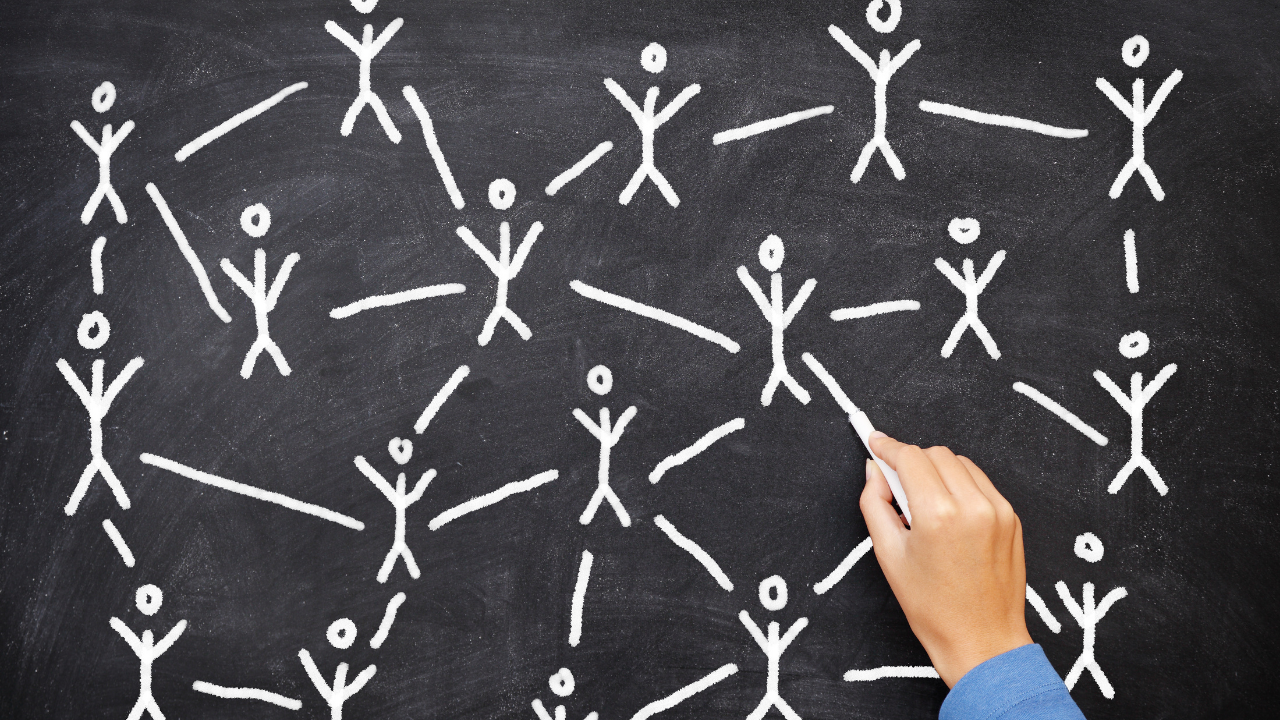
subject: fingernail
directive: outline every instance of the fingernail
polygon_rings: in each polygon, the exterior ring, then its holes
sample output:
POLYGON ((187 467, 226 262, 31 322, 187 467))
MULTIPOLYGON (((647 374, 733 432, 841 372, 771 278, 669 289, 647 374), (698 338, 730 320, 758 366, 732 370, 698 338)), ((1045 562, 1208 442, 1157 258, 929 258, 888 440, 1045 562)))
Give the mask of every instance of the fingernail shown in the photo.
POLYGON ((869 439, 875 439, 884 437, 888 437, 886 433, 876 430, 869 435, 869 439))
POLYGON ((866 482, 869 482, 871 477, 873 465, 873 461, 869 459, 866 461, 865 468, 866 482))

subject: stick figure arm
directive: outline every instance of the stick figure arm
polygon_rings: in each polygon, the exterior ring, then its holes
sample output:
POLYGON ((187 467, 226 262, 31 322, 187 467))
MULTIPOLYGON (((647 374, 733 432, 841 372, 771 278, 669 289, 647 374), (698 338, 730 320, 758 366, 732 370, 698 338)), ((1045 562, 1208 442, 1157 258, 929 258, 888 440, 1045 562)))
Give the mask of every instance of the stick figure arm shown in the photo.
POLYGON ((134 121, 130 120, 124 123, 119 130, 104 141, 103 146, 109 154, 113 152, 124 140, 127 136, 135 127, 134 121))
POLYGON ((1094 375, 1095 380, 1105 389, 1109 392, 1112 396, 1121 406, 1127 412, 1131 412, 1132 401, 1105 373, 1099 370, 1095 370, 1094 375))
POLYGON ((372 54, 378 54, 398 31, 403 26, 404 22, 402 18, 396 18, 382 31, 372 45, 372 54))
POLYGON ((72 120, 70 126, 89 147, 97 154, 101 152, 102 147, 84 127, 78 120, 72 120))
POLYGON ((658 113, 654 121, 654 127, 657 128, 669 120, 691 99, 700 92, 700 85, 694 84, 687 87, 672 100, 663 110, 658 113))
POLYGON ((1060 598, 1068 610, 1080 625, 1083 627, 1086 621, 1085 613, 1080 606, 1071 595, 1069 590, 1063 581, 1057 581, 1055 588, 1060 598))
POLYGON ((782 637, 780 641, 780 650, 784 651, 798 635, 808 624, 808 619, 802 617, 795 622, 782 637))
POLYGON ((157 656, 162 654, 168 650, 184 632, 187 626, 187 622, 185 619, 179 621, 164 638, 160 640, 155 647, 155 653, 157 656))
POLYGON ((1126 117, 1133 119, 1133 106, 1104 78, 1097 78, 1095 83, 1099 90, 1101 90, 1126 117))
POLYGON ((768 642, 761 630, 754 622, 746 610, 742 610, 739 614, 739 619, 748 630, 763 651, 768 652, 768 642))
POLYGON ((105 393, 102 401, 104 406, 104 410, 109 407, 118 394, 132 377, 144 364, 143 358, 139 357, 135 357, 130 361, 114 380, 110 384, 105 393))
POLYGON ((395 489, 367 462, 363 456, 355 456, 354 462, 358 469, 390 500, 395 496, 395 489))
POLYGON ((88 408, 93 400, 91 394, 69 365, 64 359, 59 359, 56 364, 59 370, 73 390, 79 397, 82 403, 88 408))
POLYGON ((345 697, 350 697, 360 691, 363 687, 373 676, 376 672, 376 665, 371 665, 361 671, 344 692, 345 697))
POLYGON ((1128 594, 1126 589, 1122 587, 1118 587, 1107 593, 1099 604, 1097 608, 1095 617, 1100 620, 1107 612, 1113 604, 1121 599, 1125 598, 1128 594))
POLYGON ((1159 391, 1172 375, 1176 372, 1177 368, 1176 364, 1169 364, 1162 369, 1158 374, 1142 391, 1142 400, 1144 405, 1159 391))
POLYGON ((546 710, 540 699, 535 698, 531 703, 532 708, 538 716, 540 720, 553 720, 551 715, 546 710))
POLYGON ((638 409, 634 406, 629 406, 619 417, 611 429, 611 440, 616 443, 621 436, 627 423, 636 415, 638 409))
POLYGON ((223 258, 219 265, 232 281, 250 298, 254 298, 256 291, 254 284, 239 271, 227 258, 223 258))
POLYGON ((856 45, 840 28, 833 24, 828 27, 829 34, 852 56, 865 68, 874 80, 878 78, 879 69, 876 62, 856 45))
POLYGON ((113 616, 109 621, 110 626, 125 640, 134 652, 140 656, 145 648, 138 637, 123 621, 113 616))
POLYGON ((456 233, 472 251, 478 255, 487 266, 496 276, 501 274, 503 268, 496 258, 474 235, 466 226, 460 226, 456 231, 456 233))
POLYGON ((806 281, 792 301, 790 305, 784 313, 784 326, 789 326, 792 321, 809 297, 816 286, 816 280, 811 278, 806 281))
POLYGON ((1003 249, 994 254, 981 275, 976 282, 978 291, 982 292, 985 288, 1004 261, 1007 254, 1003 249))
POLYGON ((1179 83, 1183 76, 1180 70, 1176 70, 1162 83, 1153 96, 1148 106, 1145 111, 1145 115, 1148 120, 1153 118, 1174 87, 1179 83))
POLYGON ((334 21, 330 20, 325 23, 325 28, 332 36, 338 40, 354 53, 360 56, 364 48, 359 42, 334 21))
POLYGON ((921 47, 921 43, 919 39, 915 39, 906 45, 890 63, 890 73, 895 72, 903 66, 921 47))
POLYGON ((581 409, 575 408, 573 414, 583 426, 587 428, 592 435, 603 442, 606 439, 601 437, 602 433, 602 429, 581 409))
POLYGON ((284 286, 287 281, 294 266, 300 259, 300 255, 295 252, 287 256, 285 260, 273 281, 266 300, 268 310, 274 309, 284 286))
POLYGON ((539 222, 535 221, 527 232, 525 237, 517 249, 508 271, 512 278, 518 274, 540 234, 543 229, 543 225, 539 222))
POLYGON ((433 468, 424 473, 411 492, 405 496, 406 504, 410 505, 416 502, 420 499, 430 483, 436 476, 436 472, 433 468))
POLYGON ((333 694, 331 689, 320 673, 309 653, 306 649, 299 649, 298 656, 302 663, 307 674, 318 691, 327 702, 332 702, 333 694))
POLYGON ((935 267, 946 276, 955 287, 963 292, 966 290, 967 282, 947 261, 938 257, 935 261, 935 267))
POLYGON ((607 89, 624 107, 631 115, 637 124, 642 127, 647 122, 647 118, 639 106, 635 103, 621 86, 611 78, 605 78, 604 83, 607 89))
POLYGON ((739 279, 747 289, 767 319, 771 319, 772 309, 771 305, 759 285, 744 266, 739 266, 737 272, 739 279))

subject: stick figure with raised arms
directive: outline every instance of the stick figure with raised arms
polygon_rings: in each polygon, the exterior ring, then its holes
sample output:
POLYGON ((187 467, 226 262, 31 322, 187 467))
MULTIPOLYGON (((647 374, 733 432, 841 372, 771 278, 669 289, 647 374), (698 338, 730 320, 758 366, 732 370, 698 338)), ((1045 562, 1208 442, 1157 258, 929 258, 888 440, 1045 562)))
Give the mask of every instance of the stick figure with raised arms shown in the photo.
MULTIPOLYGON (((977 299, 979 295, 983 292, 1006 257, 1005 250, 999 250, 993 255, 980 277, 975 277, 975 267, 972 259, 966 258, 962 262, 963 276, 941 256, 935 260, 935 267, 966 297, 966 311, 957 322, 941 350, 941 357, 949 358, 966 330, 971 327, 983 344, 992 359, 999 359, 1001 354, 994 340, 978 315, 977 299)), ((980 233, 980 223, 972 218, 954 218, 949 225, 949 234, 957 243, 968 244, 976 240, 980 233)))
MULTIPOLYGON (((738 614, 740 619, 767 657, 768 663, 766 693, 756 708, 747 716, 747 720, 760 720, 774 706, 789 720, 801 720, 799 716, 779 694, 780 658, 799 633, 808 625, 808 619, 803 617, 794 622, 784 635, 779 636, 780 626, 776 621, 769 621, 767 637, 760 629, 745 609, 738 614)), ((787 589, 785 581, 779 576, 775 575, 763 580, 759 587, 759 598, 763 607, 771 612, 782 610, 787 604, 787 589)))
MULTIPOLYGON (((489 343, 499 320, 506 320, 524 341, 529 340, 532 334, 528 327, 507 305, 509 284, 518 274, 543 228, 542 224, 536 221, 531 225, 513 258, 511 252, 510 223, 502 221, 499 230, 499 253, 497 257, 465 226, 459 227, 456 232, 472 251, 476 253, 497 278, 498 286, 494 308, 488 316, 478 337, 479 345, 484 346, 489 343)), ((489 199, 494 209, 507 210, 514 203, 516 192, 514 185, 508 179, 497 179, 489 185, 489 199)))
POLYGON ((784 333, 809 297, 816 285, 816 279, 807 279, 789 305, 785 305, 782 287, 782 275, 778 272, 784 260, 784 244, 777 235, 770 235, 759 247, 759 259, 762 266, 771 273, 770 297, 766 298, 762 290, 744 266, 739 266, 737 270, 738 276, 753 298, 771 327, 772 369, 761 395, 762 406, 770 406, 778 384, 784 384, 802 404, 809 404, 810 394, 787 371, 784 354, 784 333))
MULTIPOLYGON (((113 132, 112 124, 104 124, 102 131, 102 139, 99 144, 78 120, 71 120, 70 127, 90 148, 98 158, 99 168, 99 182, 82 212, 81 223, 88 226, 103 199, 107 199, 111 205, 118 223, 124 224, 128 221, 126 209, 112 185, 110 175, 110 160, 115 151, 135 127, 133 120, 126 121, 117 132, 113 132)), ((91 99, 93 108, 100 113, 104 113, 112 107, 116 98, 116 90, 111 82, 103 82, 94 92, 91 99)))
MULTIPOLYGON (((376 577, 378 583, 386 583, 397 558, 402 557, 407 570, 414 580, 420 578, 420 570, 406 541, 406 509, 419 500, 436 474, 435 469, 430 469, 422 475, 412 491, 407 491, 406 473, 399 473, 394 487, 361 456, 356 456, 353 461, 357 467, 382 493, 395 509, 395 534, 393 544, 376 577)), ((390 441, 388 449, 396 463, 403 466, 411 459, 413 450, 412 441, 394 438, 390 441)))
MULTIPOLYGON (((359 79, 359 92, 344 117, 340 130, 341 136, 349 136, 353 129, 355 120, 366 105, 372 108, 380 124, 391 141, 398 144, 401 140, 402 136, 390 118, 383 103, 377 94, 372 91, 370 72, 372 59, 379 53, 403 25, 403 18, 395 18, 374 40, 372 24, 364 24, 362 40, 358 41, 332 20, 326 22, 325 29, 358 57, 360 62, 359 79)), ((356 6, 362 13, 368 11, 356 6)))
MULTIPOLYGON (((300 258, 298 253, 289 253, 268 290, 266 282, 266 256, 263 247, 255 250, 254 278, 251 282, 226 257, 221 260, 221 267, 228 276, 246 295, 254 306, 258 334, 245 357, 240 374, 247 380, 251 375, 258 356, 265 351, 272 357, 281 375, 288 376, 291 370, 279 347, 270 337, 268 327, 268 313, 275 309, 280 295, 294 265, 300 258)), ((241 217, 242 228, 252 237, 261 238, 270 227, 270 214, 266 207, 259 203, 245 209, 241 217)))
MULTIPOLYGON (((1152 463, 1144 454, 1142 422, 1145 407, 1176 371, 1178 366, 1171 363, 1162 368, 1154 379, 1144 387, 1142 373, 1135 372, 1131 377, 1130 392, 1127 396, 1102 370, 1095 370, 1094 377, 1131 417, 1131 457, 1108 487, 1108 493, 1116 494, 1135 470, 1142 469, 1160 495, 1167 494, 1168 488, 1152 463)), ((1123 336, 1120 345, 1120 354, 1129 359, 1135 359, 1144 355, 1149 350, 1149 338, 1139 331, 1123 336)))
MULTIPOLYGON (((887 114, 887 85, 892 77, 921 47, 920 41, 916 39, 907 44, 896 56, 891 57, 888 49, 881 49, 878 64, 858 46, 837 25, 831 24, 828 29, 831 36, 860 64, 866 69, 875 84, 875 122, 873 138, 865 145, 851 174, 851 182, 856 183, 860 181, 875 151, 879 149, 897 180, 905 179, 905 170, 886 138, 887 114)), ((866 11, 867 22, 876 32, 889 33, 896 28, 901 16, 901 5, 899 0, 872 0, 866 11), (880 19, 879 14, 886 2, 889 7, 888 19, 880 19)))
MULTIPOLYGON (((140 694, 126 720, 139 720, 145 712, 155 720, 166 720, 152 693, 152 672, 154 661, 164 654, 186 630, 187 620, 181 620, 157 643, 151 629, 143 630, 141 638, 119 618, 113 616, 108 623, 128 644, 140 660, 140 694)), ((136 608, 146 616, 155 616, 163 602, 163 593, 157 586, 149 584, 139 588, 135 595, 136 608)))
MULTIPOLYGON (((582 409, 574 408, 573 415, 600 442, 600 450, 598 470, 598 485, 579 520, 583 526, 591 523, 602 501, 607 499, 623 528, 631 525, 630 516, 609 484, 610 451, 618 442, 626 426, 637 412, 636 406, 629 406, 618 418, 616 424, 611 425, 609 408, 605 407, 600 408, 600 422, 598 426, 582 409)), ((593 392, 601 396, 608 394, 612 388, 612 375, 609 369, 602 365, 596 365, 588 374, 588 385, 593 392)))
MULTIPOLYGON (((1104 596, 1100 602, 1095 602, 1095 587, 1093 583, 1083 583, 1081 602, 1077 603, 1066 584, 1060 580, 1055 586, 1058 595, 1070 613, 1083 630, 1083 647, 1081 653, 1064 679, 1065 685, 1072 690, 1084 671, 1088 670, 1106 699, 1114 698, 1114 690, 1094 656, 1097 626, 1115 602, 1128 596, 1125 587, 1114 588, 1104 596)), ((1103 555, 1102 541, 1090 533, 1077 539, 1076 555, 1093 563, 1103 555), (1080 546, 1086 545, 1087 549, 1080 546)))
MULTIPOLYGON (((1144 106, 1144 79, 1134 79, 1132 88, 1133 100, 1129 102, 1104 78, 1096 78, 1096 85, 1133 124, 1132 137, 1132 156, 1123 167, 1110 188, 1109 195, 1112 199, 1118 199, 1128 181, 1135 171, 1142 176, 1156 201, 1162 201, 1165 195, 1153 171, 1145 161, 1145 129, 1153 120, 1157 112, 1172 90, 1182 78, 1182 72, 1176 69, 1165 80, 1153 95, 1150 105, 1144 106)), ((1137 35, 1126 40, 1122 48, 1122 58, 1127 66, 1137 69, 1144 63, 1149 53, 1149 44, 1143 36, 1137 35)))
MULTIPOLYGON (((337 666, 332 687, 327 683, 308 652, 305 648, 299 650, 298 655, 306 672, 318 691, 330 707, 330 720, 341 720, 344 703, 361 690, 376 672, 376 665, 370 665, 358 674, 350 685, 345 684, 349 667, 348 663, 342 662, 337 666)), ((330 625, 325 635, 331 645, 341 651, 350 648, 355 640, 357 632, 355 624, 349 618, 341 618, 330 625)))

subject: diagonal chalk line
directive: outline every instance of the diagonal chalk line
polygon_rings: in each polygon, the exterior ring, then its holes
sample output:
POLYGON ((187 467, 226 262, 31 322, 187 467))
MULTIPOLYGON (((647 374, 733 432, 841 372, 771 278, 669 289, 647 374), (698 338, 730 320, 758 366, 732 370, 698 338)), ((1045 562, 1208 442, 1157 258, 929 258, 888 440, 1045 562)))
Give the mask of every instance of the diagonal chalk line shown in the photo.
POLYGON ((182 254, 190 266, 205 297, 207 302, 216 315, 226 323, 230 323, 232 319, 225 309, 221 305, 211 285, 207 274, 202 263, 196 254, 176 221, 163 197, 156 186, 152 183, 147 183, 145 188, 161 215, 166 226, 177 243, 182 254))
POLYGON ((436 394, 415 423, 414 429, 417 434, 422 434, 451 395, 468 375, 470 371, 468 366, 462 365, 453 373, 449 379, 436 394))
POLYGON ((443 296, 465 292, 465 286, 456 282, 422 287, 390 294, 373 296, 330 310, 330 317, 334 319, 343 319, 369 309, 392 306, 416 300, 443 296))
POLYGON ((738 128, 716 133, 713 137, 713 144, 717 145, 746 138, 793 124, 805 120, 833 112, 834 106, 826 105, 792 113, 754 123, 738 128))
POLYGON ((434 531, 448 523, 470 513, 495 504, 515 494, 528 491, 555 480, 558 478, 558 470, 549 470, 534 476, 526 480, 509 483, 490 493, 476 497, 438 515, 430 521, 429 528, 434 531))
POLYGON ((854 565, 872 549, 873 545, 872 538, 868 537, 856 546, 838 565, 827 577, 814 585, 814 593, 820 595, 824 594, 847 575, 854 565))
POLYGON ((659 463, 649 475, 650 482, 656 484, 670 470, 688 461, 706 450, 714 443, 726 436, 745 427, 745 419, 737 418, 729 422, 715 428, 706 434, 692 445, 677 453, 666 458, 659 463))
POLYGON ((656 515, 653 522, 663 531, 672 542, 695 558, 712 576, 723 589, 730 592, 734 590, 734 585, 715 560, 695 542, 682 534, 662 515, 656 515))
POLYGON ((229 688, 202 681, 195 681, 191 687, 195 691, 226 699, 248 699, 257 700, 273 704, 291 710, 298 710, 303 706, 299 700, 283 696, 269 691, 253 688, 229 688))
POLYGON ((545 191, 548 196, 553 196, 569 182, 576 178, 613 148, 612 141, 606 141, 601 143, 577 163, 551 181, 546 188, 545 191))
POLYGON ((587 298, 670 325, 720 346, 732 353, 737 353, 740 349, 739 344, 722 334, 665 311, 645 305, 629 299, 588 285, 578 280, 574 280, 570 284, 572 289, 587 298))
POLYGON ((175 155, 176 161, 182 162, 196 152, 227 133, 251 119, 255 118, 282 101, 290 95, 308 87, 308 82, 300 82, 287 87, 265 100, 237 114, 183 146, 175 155))
POLYGON ((923 100, 918 105, 922 111, 954 117, 982 124, 1000 126, 1023 130, 1049 136, 1070 139, 1087 137, 1088 129, 1072 129, 1053 126, 1017 117, 985 113, 953 105, 923 100))
POLYGON ((1012 385, 1014 390, 1026 396, 1052 412, 1100 446, 1108 445, 1108 439, 1096 430, 1085 423, 1078 417, 1054 401, 1033 388, 1021 382, 1016 382, 1012 385))

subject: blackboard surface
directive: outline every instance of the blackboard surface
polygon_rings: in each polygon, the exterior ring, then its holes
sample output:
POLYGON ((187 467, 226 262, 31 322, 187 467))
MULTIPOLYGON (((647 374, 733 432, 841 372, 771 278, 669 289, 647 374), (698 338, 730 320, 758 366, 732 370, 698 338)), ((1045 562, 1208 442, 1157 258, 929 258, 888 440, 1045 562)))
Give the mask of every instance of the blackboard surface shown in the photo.
POLYGON ((781 659, 780 694, 803 718, 933 718, 947 690, 937 679, 844 682, 846 670, 929 664, 870 554, 823 596, 812 590, 867 534, 856 506, 865 456, 838 406, 800 358, 812 352, 881 428, 911 442, 947 444, 984 466, 1024 520, 1029 582, 1063 627, 1055 634, 1029 605, 1030 632, 1064 676, 1082 651, 1083 633, 1053 587, 1127 589, 1097 626, 1095 657, 1115 691, 1108 700, 1087 671, 1072 691, 1088 718, 1269 717, 1280 636, 1277 344, 1280 211, 1280 15, 1271 3, 1104 3, 906 2, 893 33, 873 32, 861 3, 379 3, 365 16, 347 2, 141 2, 9 2, 0 13, 0 448, 0 716, 19 718, 126 718, 138 698, 139 659, 108 621, 163 635, 182 619, 187 629, 155 663, 152 694, 167 718, 329 717, 297 654, 305 648, 328 679, 339 661, 377 673, 344 707, 348 718, 531 718, 531 700, 620 719, 731 662, 740 670, 662 717, 744 718, 765 695, 767 660, 737 617, 810 622, 781 659), (772 233, 785 242, 784 296, 817 282, 785 336, 785 363, 813 400, 804 406, 784 386, 766 408, 759 397, 772 368, 770 327, 736 273, 742 265, 769 291, 757 248, 772 233), (107 384, 136 356, 145 359, 103 419, 103 452, 133 504, 124 511, 99 476, 71 517, 63 509, 91 457, 88 413, 55 365, 62 358, 88 386, 93 360, 104 358, 107 384), (702 90, 656 132, 655 163, 681 201, 674 209, 648 180, 625 206, 617 198, 641 160, 641 132, 602 82, 608 77, 637 99, 659 85, 658 109, 695 82, 702 90), (533 333, 525 342, 505 320, 485 347, 477 342, 499 282, 455 231, 464 225, 491 249, 505 220, 517 246, 535 220, 545 227, 509 290, 508 304, 533 333), (406 517, 418 580, 397 563, 385 585, 374 579, 394 538, 395 510, 352 462, 358 454, 389 479, 400 471, 386 444, 410 438, 409 485, 430 468, 439 472, 406 517), (1146 158, 1167 197, 1157 202, 1139 174, 1112 200, 1107 190, 1131 154, 1132 124, 1094 84, 1104 77, 1129 98, 1133 78, 1145 78, 1147 99, 1175 69, 1184 74, 1145 132, 1146 158), (922 44, 887 85, 887 137, 906 172, 899 182, 878 152, 857 184, 849 176, 875 125, 874 83, 826 29, 833 23, 870 54, 922 44), (268 318, 291 375, 263 354, 247 380, 239 368, 256 337, 254 305, 218 265, 224 257, 249 276, 259 246, 271 280, 290 252, 300 255, 268 318), (1169 489, 1162 497, 1140 469, 1115 495, 1106 490, 1129 457, 1129 416, 1091 375, 1102 369, 1126 392, 1133 371, 1149 381, 1170 362, 1178 368, 1144 410, 1144 451, 1169 489), (357 90, 359 62, 323 25, 382 28, 398 17, 404 24, 371 63, 372 86, 404 139, 393 144, 366 107, 348 137, 338 131, 357 90), (993 360, 970 329, 947 359, 939 353, 966 303, 934 262, 985 264, 1000 249, 1008 254, 978 304, 1002 357, 993 360), (587 526, 577 521, 596 487, 600 444, 571 414, 638 409, 611 453, 610 482, 634 522, 624 529, 607 503, 587 526), (111 158, 111 179, 129 218, 120 225, 105 201, 86 225, 79 218, 98 182, 98 159, 69 126, 76 119, 97 139, 103 124, 137 124, 111 158), (141 461, 146 453, 359 519, 361 531, 201 483, 141 461), (738 352, 582 296, 573 280, 667 310, 734 339, 738 352), (922 99, 1089 131, 1086 138, 1060 138, 920 111, 922 99), (473 497, 555 468, 558 479, 431 530, 431 519, 473 497), (329 311, 364 298, 439 283, 463 283, 467 291, 332 319, 329 311), (224 120, 299 81, 309 85, 178 163, 176 152, 224 120), (217 317, 145 186, 164 196, 232 322, 217 317), (466 205, 455 209, 402 87, 415 87, 466 205), (646 480, 658 462, 736 417, 746 424, 654 484, 646 480), (826 104, 834 111, 750 138, 713 145, 714 133, 826 104), (729 593, 654 524, 659 514, 713 556, 736 587, 729 593), (1102 447, 1011 387, 1018 381, 1047 395, 1111 441, 1102 447), (302 710, 196 692, 193 682, 267 690, 302 702, 302 710), (577 646, 569 645, 570 609, 584 549, 594 557, 577 646), (835 322, 834 309, 913 299, 921 309, 835 322), (82 316, 97 310, 111 322, 108 343, 91 351, 76 341, 82 316), (614 149, 551 197, 545 186, 606 139, 614 149), (470 371, 421 435, 412 426, 460 365, 470 371), (765 611, 755 589, 775 573, 789 584, 785 610, 765 611), (270 208, 270 231, 258 239, 241 229, 241 212, 257 202, 270 208), (382 647, 368 644, 396 592, 407 597, 382 647), (351 649, 330 646, 325 629, 345 617, 359 629, 351 649), (980 239, 962 246, 947 236, 953 217, 979 220, 980 239), (1127 288, 1124 232, 1135 231, 1140 291, 1127 288), (487 202, 495 178, 515 184, 515 205, 501 212, 487 202), (138 612, 134 592, 149 583, 165 593, 155 616, 138 612), (1147 62, 1132 69, 1120 49, 1135 34, 1149 41, 1147 62), (563 666, 577 679, 571 697, 553 696, 546 679, 563 666), (1119 338, 1140 330, 1150 339, 1145 356, 1123 358, 1119 338), (613 391, 601 398, 587 387, 589 369, 610 368, 613 391), (647 73, 640 55, 654 41, 666 48, 666 69, 647 73), (92 289, 91 247, 104 236, 102 295, 92 289), (110 519, 137 561, 127 568, 102 525, 110 519), (1092 563, 1072 550, 1087 531, 1106 548, 1092 563), (104 80, 115 86, 115 104, 98 114, 91 97, 104 80))

